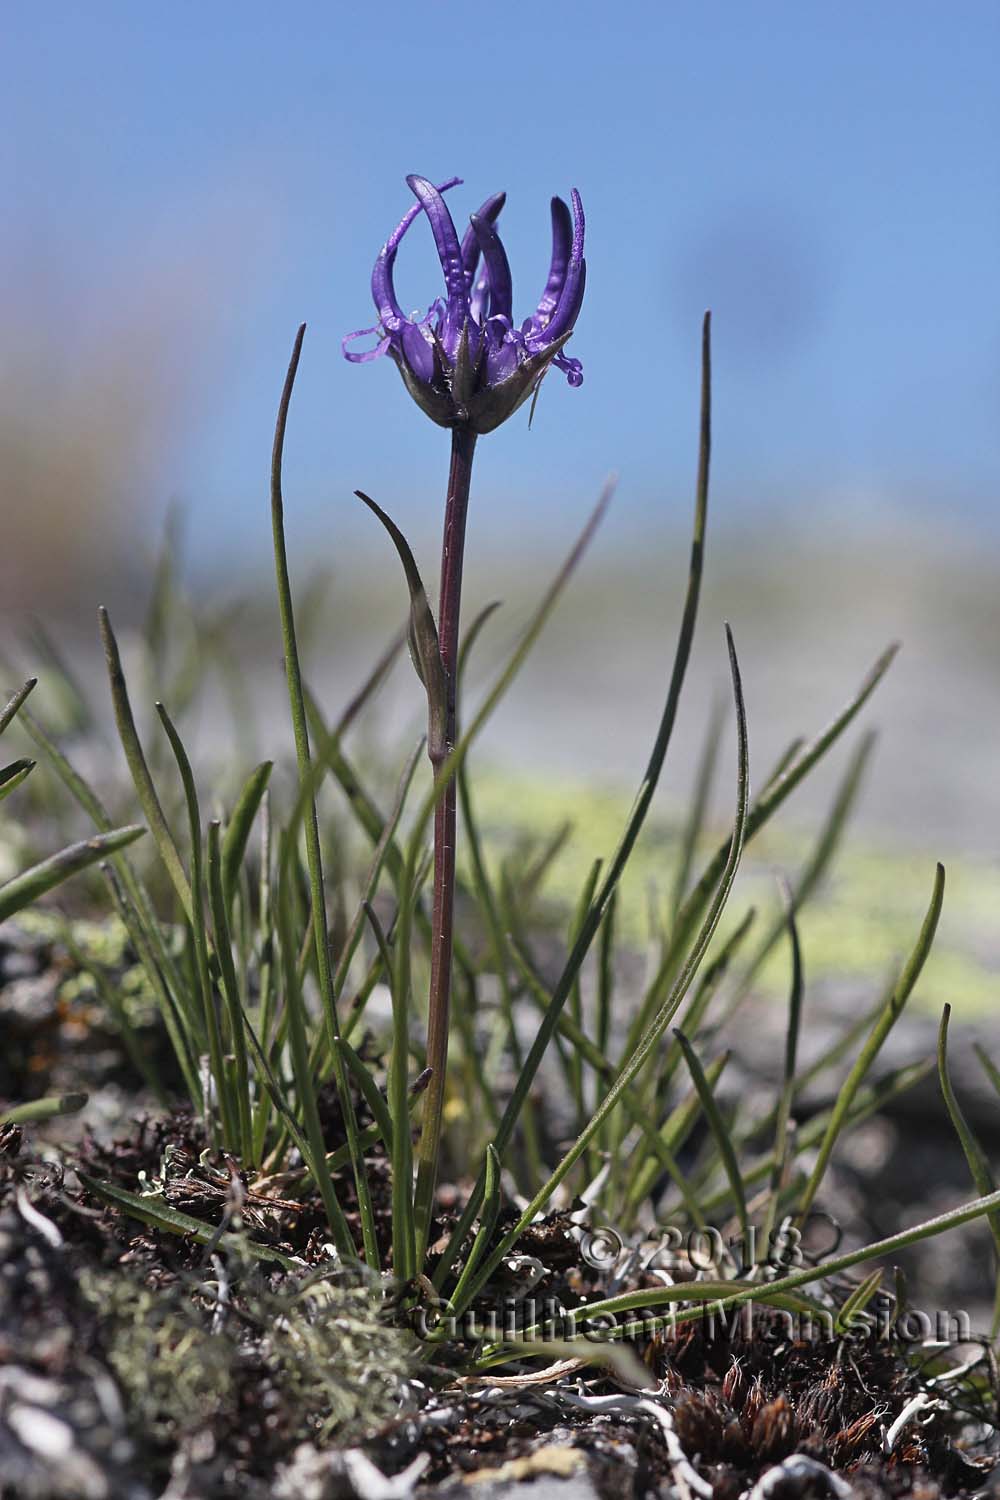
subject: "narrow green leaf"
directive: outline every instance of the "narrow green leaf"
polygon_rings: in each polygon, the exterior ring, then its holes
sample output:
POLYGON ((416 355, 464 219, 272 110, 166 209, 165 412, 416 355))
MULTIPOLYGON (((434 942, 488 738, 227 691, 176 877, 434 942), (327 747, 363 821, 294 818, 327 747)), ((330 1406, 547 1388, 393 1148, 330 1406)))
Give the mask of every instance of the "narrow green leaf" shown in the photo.
POLYGON ((848 1113, 853 1097, 875 1060, 885 1040, 901 1013, 917 981, 932 946, 943 901, 945 878, 944 866, 938 863, 930 904, 915 946, 900 976, 898 983, 871 1032, 840 1091, 814 1166, 800 1201, 797 1217, 800 1224, 808 1214, 820 1186, 839 1133, 848 1113))
MULTIPOLYGON (((886 1258, 909 1245, 952 1230, 1000 1208, 1000 1192, 996 1192, 861 1248, 818 1262, 769 1283, 738 1284, 716 1283, 717 1300, 713 1299, 707 1307, 699 1306, 678 1311, 665 1321, 675 1325, 702 1319, 706 1312, 715 1315, 748 1302, 761 1302, 767 1305, 780 1305, 771 1301, 818 1280, 831 1278, 869 1260, 886 1258)), ((672 1287, 646 1289, 599 1301, 575 1310, 581 1319, 616 1318, 620 1313, 677 1301, 694 1301, 701 1297, 707 1283, 683 1283, 672 1287)), ((613 1338, 635 1336, 626 1323, 608 1328, 606 1337, 613 1338)), ((656 1319, 643 1319, 643 1328, 652 1328, 656 1319)))
POLYGON ((486 1149, 486 1158, 484 1170, 485 1183, 483 1209, 479 1226, 455 1289, 453 1301, 455 1306, 461 1306, 466 1289, 494 1233, 501 1209, 501 1168, 500 1161, 494 1146, 490 1143, 486 1149))
POLYGON ((127 932, 155 996, 172 1046, 185 1080, 192 1106, 200 1114, 205 1108, 199 1065, 201 1039, 191 1022, 191 1017, 178 1001, 160 965, 149 935, 127 893, 122 878, 111 860, 102 864, 101 871, 108 883, 115 909, 127 932))
MULTIPOLYGON (((411 784, 425 742, 422 738, 408 757, 397 785, 393 806, 383 826, 365 879, 361 901, 337 964, 334 979, 337 994, 342 993, 363 928, 365 917, 365 902, 370 903, 374 896, 382 870, 396 834, 411 784)), ((345 1020, 342 1034, 348 1039, 360 1015, 360 1011, 353 1011, 345 1020)))
POLYGON ((142 826, 131 825, 111 832, 94 836, 71 845, 0 886, 0 922, 6 919, 73 875, 131 844, 146 831, 142 826))
POLYGON ((239 875, 254 820, 267 787, 273 767, 273 762, 265 761, 258 766, 247 779, 228 822, 222 846, 222 879, 226 910, 231 913, 239 875))
POLYGON ((501 607, 502 601, 493 600, 481 608, 464 631, 458 659, 458 676, 460 681, 464 678, 469 657, 485 625, 495 612, 501 607))
POLYGON ((727 705, 724 699, 718 699, 712 707, 705 739, 698 765, 694 793, 691 800, 688 816, 683 829, 670 907, 671 918, 675 920, 686 893, 696 851, 703 832, 717 769, 726 717, 727 705))
MULTIPOLYGON (((680 1282, 674 1285, 653 1287, 580 1305, 573 1309, 574 1324, 586 1328, 597 1319, 607 1320, 606 1334, 603 1330, 603 1322, 594 1324, 608 1340, 622 1337, 623 1330, 613 1325, 612 1320, 627 1312, 680 1303, 697 1304, 686 1315, 680 1311, 674 1315, 679 1322, 702 1317, 706 1311, 712 1312, 749 1301, 804 1316, 815 1316, 826 1311, 822 1304, 808 1297, 787 1292, 785 1279, 781 1282, 768 1283, 761 1286, 748 1281, 705 1280, 680 1282)), ((541 1325, 534 1325, 525 1331, 524 1337, 530 1338, 541 1325)), ((818 1274, 811 1268, 811 1280, 818 1274)))
POLYGON ((351 725, 366 705, 375 695, 387 677, 407 640, 407 630, 403 629, 395 634, 359 688, 347 703, 334 724, 332 732, 333 738, 338 741, 342 739, 351 725))
MULTIPOLYGON (((194 1240, 201 1244, 214 1244, 220 1242, 220 1228, 173 1208, 161 1196, 139 1195, 112 1184, 92 1178, 78 1169, 77 1175, 87 1191, 108 1205, 158 1230, 194 1240)), ((303 1263, 272 1248, 240 1236, 239 1244, 256 1259, 275 1262, 288 1271, 300 1272, 303 1263)), ((224 1233, 221 1238, 224 1244, 226 1237, 224 1233)))
MULTIPOLYGON (((241 1152, 243 1144, 240 1128, 239 1108, 226 1067, 221 1030, 210 970, 208 937, 205 922, 205 889, 202 854, 202 836, 199 803, 191 765, 182 741, 164 705, 157 702, 156 709, 171 747, 182 782, 188 814, 193 888, 189 919, 194 940, 198 987, 200 991, 203 1022, 208 1042, 209 1060, 222 1120, 225 1146, 229 1151, 241 1152)), ((207 1121, 214 1132, 214 1119, 207 1121)))
POLYGON ((243 1012, 234 960, 223 881, 223 864, 220 823, 214 819, 208 826, 208 883, 215 942, 215 952, 222 978, 222 989, 228 1015, 229 1039, 235 1058, 235 1076, 236 1115, 241 1154, 245 1163, 253 1164, 252 1106, 243 1012))
POLYGON ((783 1079, 776 1112, 774 1147, 774 1165, 770 1186, 770 1197, 764 1226, 763 1243, 768 1244, 777 1219, 779 1198, 788 1157, 788 1130, 795 1090, 798 1046, 801 1023, 803 991, 803 967, 793 897, 786 884, 782 886, 792 963, 783 1079))
MULTIPOLYGON (((676 1168, 677 1157, 701 1114, 701 1103, 697 1092, 693 1087, 671 1111, 657 1132, 658 1140, 669 1154, 668 1170, 680 1193, 694 1224, 704 1223, 704 1215, 699 1202, 693 1196, 689 1185, 676 1168)), ((654 1188, 661 1169, 659 1154, 655 1153, 637 1165, 633 1163, 626 1179, 624 1217, 631 1221, 641 1204, 654 1188)), ((732 1055, 727 1051, 712 1061, 705 1070, 708 1085, 714 1089, 732 1055)), ((682 1055, 678 1046, 677 1055, 682 1055)))
MULTIPOLYGON (((872 1085, 859 1089, 843 1126, 845 1131, 877 1114, 891 1102, 928 1077, 934 1068, 934 1060, 929 1058, 893 1071, 872 1085)), ((796 1154, 800 1154, 813 1149, 822 1141, 833 1113, 833 1108, 816 1116, 797 1131, 795 1141, 796 1154)), ((748 1188, 768 1181, 774 1169, 776 1159, 770 1154, 743 1170, 744 1185, 748 1188)), ((701 1206, 706 1214, 714 1214, 722 1210, 729 1201, 729 1190, 726 1188, 703 1197, 701 1206)))
POLYGON ((132 1064, 164 1109, 168 1109, 170 1101, 149 1048, 144 1047, 128 1013, 122 994, 118 976, 111 982, 104 968, 82 949, 74 939, 72 925, 67 920, 60 937, 76 967, 91 978, 101 1002, 115 1025, 132 1064))
POLYGON ((983 1069, 996 1091, 1000 1095, 1000 1071, 980 1043, 973 1043, 973 1049, 983 1069))
POLYGON ((33 677, 28 679, 18 691, 11 696, 0 711, 0 734, 3 733, 18 713, 23 704, 37 684, 37 678, 33 677))
POLYGON ((53 1118, 77 1113, 87 1104, 89 1096, 87 1093, 79 1092, 35 1100, 24 1104, 14 1106, 0 1113, 0 1124, 15 1124, 40 1123, 53 1118))
POLYGON ((114 711, 119 735, 138 798, 161 858, 174 886, 188 920, 192 919, 193 903, 191 889, 174 839, 155 788, 136 728, 117 642, 106 609, 99 609, 99 622, 109 676, 114 711))
POLYGON ((392 1148, 393 1125, 385 1099, 370 1071, 355 1051, 342 1037, 338 1043, 349 1071, 357 1083, 370 1109, 379 1133, 385 1145, 387 1153, 391 1156, 392 1148))
POLYGON ((436 625, 414 557, 405 536, 389 515, 360 489, 354 493, 377 517, 390 536, 402 564, 410 597, 410 616, 409 637, 414 666, 427 694, 429 718, 428 743, 432 755, 443 751, 446 737, 447 697, 446 676, 441 656, 436 625))
MULTIPOLYGON (((751 906, 737 925, 727 936, 704 970, 680 1021, 681 1028, 688 1037, 696 1037, 714 997, 756 921, 756 910, 751 906)), ((672 1041, 666 1051, 658 1072, 657 1084, 661 1095, 672 1078, 683 1056, 677 1041, 672 1041)), ((723 1026, 717 1023, 706 1029, 706 1039, 714 1043, 723 1041, 723 1026)))
MULTIPOLYGON (((297 332, 279 403, 272 449, 270 495, 275 571, 289 700, 300 787, 306 806, 304 825, 312 917, 312 934, 321 1001, 336 1085, 348 1137, 359 1203, 371 1198, 363 1155, 358 1142, 357 1123, 342 1056, 335 1047, 340 1030, 333 979, 316 795, 284 527, 282 464, 288 416, 305 332, 304 323, 297 332)), ((287 962, 294 968, 288 891, 289 843, 285 842, 286 877, 283 882, 286 911, 282 945, 286 966, 286 990, 288 986, 287 962)), ((298 1060, 301 1087, 313 1089, 308 1067, 308 1045, 303 1024, 295 1043, 305 1049, 298 1060)), ((337 1239, 352 1244, 339 1202, 332 1227, 337 1239)), ((334 1205, 328 1201, 328 1213, 334 1205)))
MULTIPOLYGON (((809 899, 828 869, 839 846, 846 825, 858 797, 877 738, 874 732, 868 732, 863 738, 852 756, 811 854, 795 882, 791 898, 794 910, 797 914, 809 899)), ((759 971, 787 928, 787 916, 783 912, 766 933, 745 971, 740 977, 737 994, 726 1015, 731 1017, 737 1006, 750 990, 759 971)))
MULTIPOLYGON (((662 1136, 649 1116, 641 1099, 626 1091, 620 1099, 630 1123, 643 1133, 646 1148, 651 1154, 649 1169, 655 1175, 657 1166, 674 1174, 677 1164, 668 1143, 662 1136)), ((615 1080, 615 1067, 586 1034, 572 1013, 564 1012, 560 1018, 557 1036, 562 1035, 577 1054, 595 1073, 609 1084, 615 1080)), ((524 982, 528 995, 534 1000, 543 1016, 548 1012, 552 998, 540 977, 523 940, 510 937, 509 952, 524 982)))
MULTIPOLYGON (((939 1079, 942 1093, 951 1122, 959 1139, 975 1188, 982 1197, 994 1192, 996 1184, 985 1152, 963 1113, 951 1081, 947 1057, 948 1031, 951 1013, 951 1006, 947 1004, 943 1008, 938 1037, 937 1058, 939 1079)), ((988 1219, 997 1258, 997 1281, 993 1330, 992 1335, 994 1339, 1000 1329, 1000 1212, 989 1214, 988 1219)))
POLYGON ((317 1104, 314 1078, 309 1059, 304 1002, 299 985, 295 959, 296 949, 289 897, 290 863, 286 846, 280 857, 276 904, 284 986, 284 997, 298 1106, 309 1148, 307 1162, 323 1202, 334 1241, 341 1256, 352 1260, 356 1253, 353 1239, 331 1177, 317 1104))
POLYGON ((733 1193, 742 1232, 746 1238, 748 1227, 746 1197, 742 1178, 728 1128, 723 1120, 713 1090, 708 1082, 703 1068, 688 1038, 677 1029, 675 1035, 682 1050, 711 1133, 733 1193))
POLYGON ((884 1271, 879 1268, 874 1271, 849 1293, 842 1304, 835 1321, 835 1333, 841 1335, 851 1330, 853 1321, 864 1310, 880 1288, 884 1271))
POLYGON ((34 768, 37 763, 29 759, 19 759, 0 769, 0 801, 2 801, 21 785, 34 768))

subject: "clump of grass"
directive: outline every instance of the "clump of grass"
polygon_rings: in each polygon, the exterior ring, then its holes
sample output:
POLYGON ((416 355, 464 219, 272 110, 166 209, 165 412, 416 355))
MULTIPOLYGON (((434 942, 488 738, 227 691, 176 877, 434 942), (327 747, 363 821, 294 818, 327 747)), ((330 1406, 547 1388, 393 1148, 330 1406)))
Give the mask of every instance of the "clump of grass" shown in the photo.
MULTIPOLYGON (((296 755, 296 791, 282 802, 268 761, 243 768, 243 784, 219 816, 203 817, 204 793, 185 747, 182 710, 192 702, 191 670, 176 683, 178 705, 158 704, 155 738, 140 729, 111 619, 100 614, 112 702, 137 801, 160 859, 158 878, 133 858, 94 789, 31 716, 23 725, 100 833, 108 891, 174 1048, 179 1076, 210 1140, 256 1192, 315 1194, 340 1263, 364 1262, 373 1278, 391 1269, 397 1308, 436 1298, 457 1319, 484 1294, 540 1216, 584 1193, 592 1217, 610 1219, 627 1238, 662 1223, 716 1235, 718 1250, 691 1283, 600 1300, 603 1315, 668 1305, 679 1321, 759 1300, 810 1307, 801 1288, 997 1209, 1000 1198, 977 1168, 978 1199, 896 1237, 811 1266, 774 1251, 792 1245, 815 1205, 841 1135, 924 1075, 931 1062, 875 1077, 874 1064, 926 964, 944 894, 940 867, 910 955, 885 993, 810 1070, 798 1066, 798 1041, 809 1014, 795 919, 821 882, 851 810, 871 748, 868 736, 857 747, 812 853, 788 894, 786 917, 763 932, 749 910, 721 930, 743 850, 852 727, 893 661, 890 647, 823 731, 793 744, 751 795, 750 745, 734 634, 726 637, 737 731, 733 828, 699 869, 707 806, 719 763, 717 722, 710 727, 690 813, 679 840, 666 913, 656 917, 647 978, 627 1011, 615 989, 619 885, 648 815, 673 736, 695 631, 705 555, 711 437, 710 325, 705 319, 692 548, 677 644, 668 666, 661 723, 617 845, 585 875, 554 977, 536 956, 535 914, 556 840, 496 873, 478 825, 468 752, 518 673, 599 526, 612 492, 604 493, 495 681, 451 747, 435 755, 432 778, 418 781, 419 744, 400 760, 396 789, 388 804, 352 755, 350 731, 399 647, 395 637, 344 714, 331 725, 304 679, 285 538, 281 456, 303 332, 298 335, 280 403, 272 466, 271 507, 281 627, 296 755), (770 1114, 749 1119, 717 1090, 726 1065, 725 1026, 767 955, 787 940, 792 956, 784 1073, 770 1114), (470 860, 462 900, 473 919, 454 934, 447 1070, 431 1034, 442 1013, 440 903, 428 893, 430 827, 454 781, 470 860), (339 789, 353 828, 369 848, 360 878, 348 870, 321 810, 327 786, 339 789), (435 1223, 431 1189, 444 1161, 451 1179, 472 1183, 453 1224, 435 1223), (565 1100, 554 1138, 542 1128, 537 1096, 543 1065, 562 1077, 565 1100), (832 1108, 798 1126, 801 1093, 819 1077, 837 1080, 832 1108), (361 1048, 376 986, 389 996, 391 1019, 361 1048), (441 1112, 422 1132, 415 1173, 413 1134, 423 1111, 441 1112), (513 1185, 522 1193, 518 1212, 502 1212, 513 1185), (392 1212, 380 1205, 387 1163, 392 1212)), ((388 529, 407 574, 412 649, 428 702, 431 737, 440 736, 441 686, 435 671, 435 623, 412 551, 387 514, 368 501, 388 529)), ((175 1210, 159 1195, 91 1181, 93 1192, 146 1222, 217 1247, 226 1228, 175 1210)), ((305 1320, 274 1356, 290 1381, 336 1357, 322 1321, 305 1320)), ((160 583, 147 632, 149 661, 162 663, 170 631, 168 593, 160 583)), ((460 676, 493 609, 487 605, 469 625, 457 670, 460 676)), ((482 1366, 512 1357, 503 1341, 480 1352, 482 1366)), ((252 1255, 282 1259, 271 1247, 249 1243, 252 1255)), ((325 1410, 337 1400, 319 1381, 325 1410)))

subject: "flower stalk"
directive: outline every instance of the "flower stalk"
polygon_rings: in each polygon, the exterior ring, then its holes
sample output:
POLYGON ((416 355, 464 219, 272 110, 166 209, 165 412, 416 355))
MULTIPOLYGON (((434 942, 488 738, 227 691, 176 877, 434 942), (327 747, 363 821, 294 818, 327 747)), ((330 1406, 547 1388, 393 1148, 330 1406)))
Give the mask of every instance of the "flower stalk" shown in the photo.
MULTIPOLYGON (((447 775, 435 807, 431 958, 426 1059, 431 1075, 425 1099, 418 1158, 415 1212, 418 1246, 426 1243, 436 1183, 438 1151, 442 1129, 450 1017, 456 853, 456 786, 454 774, 447 775)), ((428 752, 436 781, 441 781, 442 770, 457 741, 457 698, 461 597, 466 525, 476 433, 463 425, 452 429, 451 456, 443 533, 438 624, 439 651, 444 674, 446 705, 443 732, 429 741, 428 752)))

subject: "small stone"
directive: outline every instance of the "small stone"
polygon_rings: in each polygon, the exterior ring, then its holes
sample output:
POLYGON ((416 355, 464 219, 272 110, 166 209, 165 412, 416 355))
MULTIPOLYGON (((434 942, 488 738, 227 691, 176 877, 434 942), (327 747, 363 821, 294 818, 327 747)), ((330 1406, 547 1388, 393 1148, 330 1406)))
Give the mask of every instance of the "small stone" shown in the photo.
POLYGON ((74 1438, 70 1426, 56 1417, 37 1407, 14 1403, 7 1411, 7 1423, 23 1445, 52 1463, 65 1457, 72 1451, 74 1438))

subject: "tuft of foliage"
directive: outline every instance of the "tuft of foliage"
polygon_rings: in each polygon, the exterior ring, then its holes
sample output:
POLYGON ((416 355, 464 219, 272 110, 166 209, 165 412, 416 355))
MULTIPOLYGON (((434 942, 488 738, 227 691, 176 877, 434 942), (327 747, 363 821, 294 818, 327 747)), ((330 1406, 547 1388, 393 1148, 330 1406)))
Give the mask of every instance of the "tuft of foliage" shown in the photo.
MULTIPOLYGON (((577 1202, 638 1240, 657 1222, 699 1232, 715 1225, 723 1253, 678 1285, 604 1297, 592 1307, 618 1317, 641 1305, 690 1322, 714 1299, 723 1310, 770 1298, 808 1309, 803 1287, 1000 1208, 975 1152, 967 1150, 980 1198, 881 1243, 792 1269, 770 1250, 794 1238, 811 1214, 841 1135, 924 1075, 931 1063, 876 1076, 877 1061, 926 965, 943 900, 944 870, 938 867, 910 955, 875 1004, 809 1069, 797 1057, 809 1010, 796 919, 822 882, 856 798, 872 743, 866 735, 855 748, 822 830, 773 922, 730 910, 742 852, 853 727, 893 661, 886 650, 844 706, 812 740, 796 739, 751 796, 749 736, 734 634, 726 632, 737 741, 732 824, 706 855, 707 813, 719 762, 720 719, 713 714, 691 804, 667 870, 667 900, 651 903, 647 972, 629 1006, 621 998, 620 883, 646 822, 676 726, 695 631, 705 558, 711 438, 710 338, 705 319, 692 548, 657 736, 616 844, 584 874, 568 927, 545 915, 545 881, 561 837, 544 840, 497 865, 479 826, 469 751, 515 679, 597 530, 612 495, 605 491, 503 666, 432 776, 417 777, 421 744, 403 757, 389 798, 350 737, 402 643, 398 631, 344 712, 331 722, 307 684, 285 541, 281 454, 302 339, 300 329, 280 402, 272 468, 271 503, 278 598, 295 752, 293 773, 267 760, 247 766, 208 805, 184 741, 200 675, 227 660, 218 621, 203 630, 179 605, 171 557, 161 565, 145 634, 144 679, 165 684, 171 707, 134 691, 109 614, 99 617, 115 721, 156 864, 137 859, 97 790, 31 715, 20 721, 58 778, 94 824, 109 898, 175 1054, 178 1075, 221 1174, 214 1219, 179 1207, 159 1187, 140 1194, 87 1178, 87 1189, 138 1220, 230 1253, 240 1203, 275 1198, 321 1205, 324 1232, 340 1264, 362 1262, 376 1287, 394 1282, 398 1308, 436 1300, 458 1318, 506 1274, 540 1219, 577 1202), (725 1028, 769 954, 786 941, 792 958, 783 1076, 764 1118, 718 1088, 726 1067, 725 1028), (441 956, 428 891, 430 827, 453 780, 469 859, 461 879, 447 1070, 433 1076, 434 955, 441 956), (445 1177, 471 1185, 451 1220, 435 1214, 431 1185, 445 1177), (538 1106, 541 1081, 560 1080, 563 1104, 545 1120, 538 1106), (806 1120, 802 1096, 820 1078, 834 1103, 806 1120), (443 1134, 424 1129, 414 1172, 414 1130, 442 1102, 443 1134), (759 1254, 727 1251, 734 1238, 746 1249, 760 1225, 759 1254), (331 794, 341 802, 339 823, 328 813, 331 794)), ((348 1314, 320 1317, 317 1289, 291 1307, 260 1307, 266 1360, 315 1421, 350 1424, 351 1391, 336 1386, 348 1329, 359 1344, 351 1359, 396 1377, 381 1331, 368 1342, 348 1314)), ((410 546, 385 512, 369 502, 389 531, 407 577, 410 631, 434 736, 440 711, 430 607, 410 546)), ((132 1370, 151 1347, 168 1363, 208 1334, 177 1314, 162 1322, 143 1304, 141 1346, 124 1341, 117 1356, 132 1370)), ((133 1028, 116 974, 93 948, 84 965, 126 1037, 133 1028)), ((464 672, 495 607, 487 604, 470 622, 458 662, 464 672)), ((483 1369, 512 1357, 502 1342, 477 1350, 483 1369)), ((161 1386, 138 1377, 140 1405, 170 1399, 161 1386)), ((248 1241, 247 1253, 288 1266, 284 1250, 248 1241)), ((38 895, 52 868, 27 880, 38 895)))

